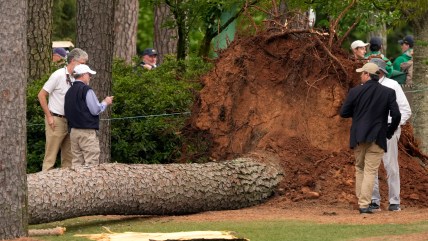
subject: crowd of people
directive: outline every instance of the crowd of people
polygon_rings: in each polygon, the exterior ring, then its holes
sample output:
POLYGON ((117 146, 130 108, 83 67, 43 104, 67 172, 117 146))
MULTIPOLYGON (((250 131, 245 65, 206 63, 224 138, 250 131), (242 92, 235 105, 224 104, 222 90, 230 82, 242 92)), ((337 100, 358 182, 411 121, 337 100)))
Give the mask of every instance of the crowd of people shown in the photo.
POLYGON ((387 77, 396 80, 400 84, 411 86, 413 85, 412 79, 413 71, 413 52, 414 40, 412 36, 408 35, 398 42, 400 45, 402 51, 401 55, 395 58, 394 62, 392 62, 381 52, 383 45, 382 41, 384 41, 379 37, 372 37, 368 43, 358 40, 354 41, 351 45, 351 49, 353 54, 352 58, 357 62, 361 63, 365 63, 369 62, 373 58, 378 58, 383 59, 386 63, 387 77), (370 52, 367 52, 367 46, 369 46, 370 52))
POLYGON ((405 125, 411 115, 411 108, 401 86, 404 75, 404 82, 411 85, 413 47, 414 43, 412 36, 407 36, 399 42, 403 53, 392 62, 381 53, 382 45, 382 39, 378 37, 372 37, 368 44, 358 39, 351 44, 354 61, 365 65, 355 71, 361 72, 361 84, 351 89, 340 111, 340 115, 345 118, 352 118, 352 124, 350 134, 350 147, 354 149, 356 176, 356 195, 358 199, 359 212, 363 214, 381 210, 381 199, 379 190, 378 169, 382 160, 387 174, 388 192, 388 211, 400 211, 400 181, 398 157, 398 143, 401 132, 400 125, 405 125), (369 46, 370 52, 365 49, 369 46))

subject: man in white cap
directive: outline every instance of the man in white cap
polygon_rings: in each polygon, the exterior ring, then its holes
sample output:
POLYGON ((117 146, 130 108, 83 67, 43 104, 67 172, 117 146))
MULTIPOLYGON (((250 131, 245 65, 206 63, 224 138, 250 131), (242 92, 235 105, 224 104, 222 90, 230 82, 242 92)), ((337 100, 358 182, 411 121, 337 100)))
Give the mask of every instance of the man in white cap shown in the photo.
POLYGON ((352 124, 350 132, 350 147, 354 149, 356 176, 356 195, 358 199, 359 210, 360 214, 373 213, 372 208, 370 207, 375 178, 383 155, 387 148, 387 139, 391 138, 399 124, 401 116, 396 100, 395 91, 387 87, 383 86, 378 82, 379 78, 379 69, 377 65, 373 63, 366 63, 363 67, 356 70, 361 73, 361 84, 351 89, 341 109, 340 114, 342 118, 352 118, 352 124), (390 113, 392 123, 388 126, 388 113, 390 113))
MULTIPOLYGON (((398 143, 401 132, 400 126, 398 126, 391 139, 387 140, 387 151, 383 156, 383 162, 387 175, 387 179, 389 194, 389 204, 388 211, 400 211, 400 182, 398 158, 398 143)), ((379 67, 380 73, 379 83, 394 90, 396 94, 397 102, 401 116, 400 125, 404 125, 411 115, 411 109, 407 99, 401 87, 397 81, 387 78, 386 62, 382 59, 378 58, 374 58, 369 61, 376 64, 379 67)), ((372 201, 370 205, 373 211, 380 211, 380 197, 378 177, 376 177, 372 198, 372 201)), ((391 123, 391 117, 389 117, 387 122, 391 123)))
POLYGON ((365 56, 367 49, 366 51, 366 46, 370 44, 368 43, 364 43, 364 42, 360 40, 355 40, 357 41, 352 42, 351 47, 351 49, 354 55, 355 61, 360 61, 365 60, 365 56))
POLYGON ((76 80, 67 92, 65 96, 65 102, 64 109, 70 131, 71 150, 73 157, 72 162, 72 166, 77 165, 95 165, 99 164, 99 153, 100 155, 99 140, 97 134, 99 127, 99 114, 105 110, 107 106, 112 104, 113 96, 108 96, 100 103, 93 90, 89 86, 90 78, 97 73, 84 64, 80 64, 75 67, 73 73, 76 80))

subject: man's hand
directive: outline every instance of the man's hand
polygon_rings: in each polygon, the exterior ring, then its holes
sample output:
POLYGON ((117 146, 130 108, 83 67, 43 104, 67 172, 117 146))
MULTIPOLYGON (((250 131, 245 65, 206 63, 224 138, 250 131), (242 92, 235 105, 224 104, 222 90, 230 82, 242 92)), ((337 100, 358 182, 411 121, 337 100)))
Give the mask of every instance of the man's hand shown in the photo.
POLYGON ((48 116, 47 119, 48 124, 53 131, 55 129, 55 125, 53 116, 48 116))
POLYGON ((153 66, 148 64, 144 64, 143 67, 149 70, 150 70, 154 67, 153 66))
POLYGON ((103 100, 107 105, 111 105, 113 101, 114 96, 108 96, 103 100))

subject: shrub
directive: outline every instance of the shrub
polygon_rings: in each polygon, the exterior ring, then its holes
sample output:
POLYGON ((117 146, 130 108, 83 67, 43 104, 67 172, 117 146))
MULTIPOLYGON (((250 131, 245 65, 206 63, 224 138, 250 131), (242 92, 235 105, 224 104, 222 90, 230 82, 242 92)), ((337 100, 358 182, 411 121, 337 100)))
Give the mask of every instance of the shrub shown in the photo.
POLYGON ((47 80, 49 76, 46 76, 39 80, 36 80, 28 84, 27 89, 27 172, 31 173, 41 171, 43 158, 44 158, 45 139, 44 122, 44 114, 42 109, 40 106, 37 95, 44 84, 47 80))
POLYGON ((183 143, 183 138, 181 131, 187 118, 194 99, 193 91, 200 88, 199 82, 195 81, 200 75, 208 70, 209 65, 198 59, 191 59, 184 62, 178 62, 167 58, 165 62, 159 67, 150 71, 126 65, 122 62, 116 60, 113 70, 113 93, 115 97, 112 118, 112 157, 113 161, 129 163, 167 163, 174 162, 181 154, 180 150, 183 143))

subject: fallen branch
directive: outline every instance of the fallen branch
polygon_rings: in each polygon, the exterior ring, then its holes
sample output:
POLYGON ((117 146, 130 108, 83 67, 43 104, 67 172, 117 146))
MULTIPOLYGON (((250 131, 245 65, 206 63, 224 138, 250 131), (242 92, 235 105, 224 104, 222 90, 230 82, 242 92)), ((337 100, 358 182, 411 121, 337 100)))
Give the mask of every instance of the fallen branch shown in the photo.
POLYGON ((249 241, 248 239, 235 237, 232 232, 226 231, 192 231, 190 232, 161 233, 147 233, 129 232, 121 233, 99 234, 79 234, 74 236, 78 237, 82 237, 97 241, 106 240, 117 240, 150 241, 173 241, 186 240, 190 241, 192 240, 196 241, 205 240, 214 240, 245 241, 249 241))
POLYGON ((43 229, 31 229, 27 232, 29 232, 29 236, 50 236, 57 235, 55 236, 62 235, 65 233, 66 229, 65 227, 55 227, 57 228, 43 229))

